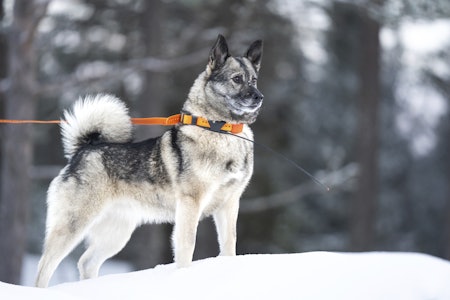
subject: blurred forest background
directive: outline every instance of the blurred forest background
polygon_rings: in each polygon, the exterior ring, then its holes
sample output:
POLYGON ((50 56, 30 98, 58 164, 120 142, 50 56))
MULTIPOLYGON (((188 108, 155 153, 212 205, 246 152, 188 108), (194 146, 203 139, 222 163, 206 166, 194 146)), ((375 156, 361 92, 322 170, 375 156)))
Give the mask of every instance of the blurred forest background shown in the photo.
MULTIPOLYGON (((284 253, 321 250, 342 251, 419 251, 450 259, 450 2, 446 0, 257 0, 157 0, 0 0, 0 118, 17 119, 59 119, 62 111, 80 96, 98 92, 113 93, 126 101, 135 117, 167 116, 178 112, 194 79, 205 67, 209 51, 219 32, 225 35, 234 54, 242 54, 253 40, 263 38, 265 46, 259 87, 266 97, 262 112, 253 127, 256 140, 288 156, 332 188, 328 193, 287 162, 260 147, 255 147, 255 174, 242 200, 238 228, 237 253, 284 253)), ((19 283, 22 260, 25 253, 40 253, 44 236, 46 190, 50 181, 66 162, 63 156, 58 125, 5 125, 0 126, 1 149, 0 222, 0 281, 19 283)), ((158 264, 171 262, 170 225, 147 225, 138 229, 118 258, 131 261, 137 270, 158 264)), ((212 220, 203 220, 199 229, 195 259, 216 255, 218 251, 212 220)), ((158 135, 168 128, 138 127, 138 139, 158 135)))

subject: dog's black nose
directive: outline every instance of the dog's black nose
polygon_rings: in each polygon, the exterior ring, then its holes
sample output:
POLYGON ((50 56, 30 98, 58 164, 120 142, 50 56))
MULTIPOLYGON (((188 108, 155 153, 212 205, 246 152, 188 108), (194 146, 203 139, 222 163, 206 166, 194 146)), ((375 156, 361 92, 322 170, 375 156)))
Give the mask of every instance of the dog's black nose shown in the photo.
POLYGON ((264 99, 264 95, 260 93, 262 92, 259 91, 257 90, 253 92, 251 97, 254 102, 260 102, 264 99))
POLYGON ((258 102, 262 101, 264 97, 262 93, 257 89, 253 87, 252 88, 246 95, 246 98, 249 98, 253 100, 254 102, 258 102))
POLYGON ((254 101, 258 101, 258 102, 263 100, 264 99, 264 95, 258 91, 255 91, 255 94, 254 92, 252 98, 254 101))

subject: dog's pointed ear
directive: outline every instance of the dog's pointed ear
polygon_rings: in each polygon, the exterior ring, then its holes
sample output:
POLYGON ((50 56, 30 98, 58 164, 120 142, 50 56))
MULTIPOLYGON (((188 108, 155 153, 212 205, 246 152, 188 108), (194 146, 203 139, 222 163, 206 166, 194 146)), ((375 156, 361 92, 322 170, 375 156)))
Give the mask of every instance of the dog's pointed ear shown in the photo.
POLYGON ((254 42, 253 42, 248 49, 245 55, 246 59, 247 57, 253 65, 257 73, 258 71, 259 73, 260 68, 263 50, 263 42, 262 40, 258 40, 254 42))
POLYGON ((220 33, 215 43, 210 52, 209 61, 208 66, 209 64, 210 69, 213 70, 222 66, 230 55, 229 54, 228 47, 225 38, 220 33))

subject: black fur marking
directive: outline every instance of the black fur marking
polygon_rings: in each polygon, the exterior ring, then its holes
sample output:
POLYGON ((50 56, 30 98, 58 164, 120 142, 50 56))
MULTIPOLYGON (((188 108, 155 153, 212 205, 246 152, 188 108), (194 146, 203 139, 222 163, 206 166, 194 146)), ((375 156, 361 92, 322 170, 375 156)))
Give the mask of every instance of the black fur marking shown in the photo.
POLYGON ((244 164, 243 168, 246 169, 247 169, 249 161, 249 154, 247 154, 244 159, 244 164))
POLYGON ((71 177, 75 177, 79 182, 82 178, 80 172, 91 167, 85 163, 87 155, 95 152, 100 154, 103 165, 109 178, 113 180, 121 180, 129 182, 138 182, 147 181, 152 183, 165 184, 169 182, 169 178, 166 167, 161 156, 160 142, 159 138, 155 138, 136 143, 102 143, 94 145, 86 145, 79 150, 72 158, 69 163, 70 164, 62 178, 65 182, 71 177))
POLYGON ((70 178, 75 178, 79 183, 81 180, 81 178, 79 174, 79 170, 84 168, 85 163, 84 162, 84 154, 85 150, 81 149, 79 151, 72 156, 69 162, 68 167, 64 173, 62 175, 62 181, 64 182, 66 181, 70 178))
MULTIPOLYGON (((239 64, 242 69, 243 71, 244 69, 245 75, 245 79, 250 80, 251 80, 247 65, 245 64, 244 59, 245 58, 239 57, 235 57, 235 59, 239 64)), ((255 71, 256 73, 256 70, 255 71)))
POLYGON ((226 162, 225 169, 230 172, 234 171, 233 170, 233 166, 234 162, 233 160, 229 160, 226 162))
POLYGON ((99 145, 99 150, 101 151, 102 155, 103 164, 110 178, 114 180, 123 180, 129 182, 137 181, 135 182, 147 181, 154 183, 163 183, 168 181, 168 177, 163 163, 161 159, 159 145, 159 139, 151 139, 137 143, 113 144, 114 143, 99 145))
POLYGON ((100 132, 92 132, 82 138, 82 144, 94 145, 98 144, 102 142, 102 137, 100 132))
POLYGON ((184 170, 184 166, 183 155, 182 150, 179 144, 179 139, 178 135, 179 133, 178 129, 174 127, 171 131, 171 143, 173 150, 174 150, 177 157, 178 163, 178 175, 180 175, 184 170))
POLYGON ((162 184, 168 183, 169 182, 168 173, 164 160, 162 159, 161 150, 161 146, 159 138, 156 145, 154 149, 150 158, 149 175, 149 180, 152 182, 156 182, 162 184), (151 175, 155 175, 156 178, 152 178, 151 175))
POLYGON ((230 75, 224 72, 223 73, 223 68, 218 68, 220 69, 214 69, 208 79, 208 81, 215 82, 225 82, 229 79, 228 76, 230 75))

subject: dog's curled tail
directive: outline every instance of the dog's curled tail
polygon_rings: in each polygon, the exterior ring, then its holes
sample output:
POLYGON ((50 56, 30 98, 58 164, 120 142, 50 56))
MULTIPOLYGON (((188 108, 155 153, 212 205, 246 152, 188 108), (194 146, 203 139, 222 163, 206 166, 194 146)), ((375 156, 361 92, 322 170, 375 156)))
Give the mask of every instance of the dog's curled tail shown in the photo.
POLYGON ((95 144, 105 142, 122 143, 131 141, 132 137, 132 123, 127 108, 124 103, 115 96, 104 94, 97 94, 99 95, 88 96, 81 98, 75 102, 71 110, 64 111, 64 119, 61 123, 61 130, 65 157, 69 159, 83 146, 89 144, 95 144))

